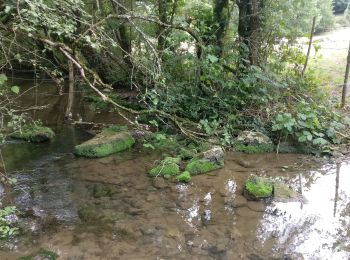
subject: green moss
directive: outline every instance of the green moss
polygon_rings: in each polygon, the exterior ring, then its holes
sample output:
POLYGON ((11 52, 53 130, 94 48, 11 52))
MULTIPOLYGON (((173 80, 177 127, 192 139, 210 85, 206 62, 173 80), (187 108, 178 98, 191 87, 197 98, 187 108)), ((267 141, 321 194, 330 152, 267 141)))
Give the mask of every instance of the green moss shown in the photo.
POLYGON ((150 176, 154 177, 158 176, 162 176, 165 178, 170 178, 171 176, 175 176, 179 174, 180 173, 180 169, 178 164, 180 163, 181 159, 176 157, 175 158, 171 157, 166 157, 164 160, 160 161, 158 165, 150 170, 149 173, 150 176))
POLYGON ((51 251, 44 249, 40 249, 39 251, 35 253, 28 256, 19 257, 18 260, 33 260, 37 259, 48 260, 54 260, 58 258, 59 256, 55 253, 51 251))
POLYGON ((245 190, 248 194, 247 195, 254 199, 256 199, 267 198, 271 196, 273 191, 273 185, 271 181, 266 178, 260 177, 254 175, 250 177, 249 177, 247 181, 245 183, 245 190))
POLYGON ((99 135, 94 138, 75 147, 75 154, 79 156, 90 157, 94 158, 107 156, 111 154, 123 151, 130 148, 135 142, 134 138, 132 137, 130 133, 125 132, 117 133, 110 132, 106 131, 108 132, 103 132, 99 135))
POLYGON ((188 163, 186 167, 186 171, 187 171, 192 175, 202 174, 208 172, 218 169, 222 168, 224 164, 223 162, 216 163, 203 159, 194 159, 188 163))
POLYGON ((55 134, 51 128, 46 127, 35 124, 31 124, 24 126, 22 129, 15 132, 10 135, 12 138, 24 140, 36 143, 41 142, 49 141, 55 137, 55 134))
POLYGON ((197 152, 196 149, 192 148, 180 148, 179 157, 180 155, 181 159, 188 160, 186 159, 191 159, 196 156, 197 152))
POLYGON ((191 176, 189 172, 187 171, 184 172, 176 177, 178 181, 183 182, 189 182, 191 180, 191 176))
POLYGON ((128 130, 127 126, 123 125, 114 125, 104 129, 103 132, 105 134, 110 134, 122 132, 126 132, 128 130))
POLYGON ((239 144, 235 144, 234 147, 235 150, 240 152, 249 153, 259 153, 272 152, 275 150, 275 146, 271 144, 267 144, 251 145, 239 144))

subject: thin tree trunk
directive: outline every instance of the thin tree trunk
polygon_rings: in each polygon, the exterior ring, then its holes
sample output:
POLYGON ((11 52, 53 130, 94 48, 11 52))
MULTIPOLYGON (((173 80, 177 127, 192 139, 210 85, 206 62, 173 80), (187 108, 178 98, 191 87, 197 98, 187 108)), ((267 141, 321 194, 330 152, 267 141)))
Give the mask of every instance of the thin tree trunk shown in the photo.
POLYGON ((66 110, 65 117, 67 119, 71 119, 72 117, 72 110, 74 99, 74 66, 72 61, 70 60, 68 61, 69 73, 69 89, 68 98, 68 102, 66 110))
POLYGON ((313 19, 312 28, 310 36, 310 39, 307 53, 305 62, 302 72, 301 76, 303 77, 307 67, 310 54, 312 45, 314 32, 315 31, 316 15, 313 19))
MULTIPOLYGON (((158 50, 161 56, 161 52, 163 52, 166 47, 166 34, 164 26, 160 25, 159 25, 157 33, 158 43, 158 50)), ((162 23, 166 24, 168 23, 167 18, 167 0, 158 0, 158 11, 159 19, 162 23)))
POLYGON ((349 47, 348 51, 347 62, 345 74, 343 89, 342 94, 342 106, 343 108, 346 104, 346 102, 348 87, 348 82, 350 67, 350 41, 349 43, 349 47))

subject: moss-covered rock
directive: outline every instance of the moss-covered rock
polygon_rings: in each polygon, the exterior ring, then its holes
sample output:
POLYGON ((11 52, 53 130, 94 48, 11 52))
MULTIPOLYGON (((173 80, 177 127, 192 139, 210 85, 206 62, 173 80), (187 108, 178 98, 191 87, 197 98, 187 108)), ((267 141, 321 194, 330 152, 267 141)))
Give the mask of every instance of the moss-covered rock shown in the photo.
POLYGON ((21 130, 16 131, 9 136, 12 138, 19 139, 35 143, 45 142, 51 140, 55 137, 55 135, 54 131, 50 128, 34 124, 24 126, 21 130))
POLYGON ((167 178, 178 175, 180 173, 180 169, 179 164, 181 161, 181 159, 176 157, 166 157, 166 158, 158 163, 156 167, 152 168, 149 172, 149 175, 153 177, 160 176, 167 178))
POLYGON ((275 147, 272 142, 270 138, 264 134, 260 132, 248 131, 242 131, 237 137, 234 142, 234 149, 237 151, 248 153, 258 153, 271 152, 275 150, 275 147))
POLYGON ((224 166, 224 162, 222 161, 216 162, 210 161, 206 159, 201 159, 195 158, 188 163, 186 167, 186 171, 187 171, 192 175, 194 175, 206 173, 214 170, 222 168, 224 166))
POLYGON ((234 145, 234 147, 235 151, 247 153, 253 154, 251 153, 263 153, 272 152, 275 150, 275 146, 272 144, 259 144, 255 145, 239 144, 240 143, 234 145))
POLYGON ((135 140, 129 132, 119 132, 120 128, 117 129, 113 128, 107 128, 93 138, 75 147, 75 154, 79 156, 88 157, 94 158, 107 156, 111 154, 123 151, 128 149, 132 147, 135 142, 135 140))
POLYGON ((244 196, 248 199, 253 200, 257 200, 265 198, 271 197, 273 193, 273 184, 269 179, 262 177, 260 177, 253 175, 246 180, 244 187, 244 196))
POLYGON ((184 172, 176 177, 176 179, 180 182, 189 182, 191 180, 191 176, 189 172, 187 171, 184 172))

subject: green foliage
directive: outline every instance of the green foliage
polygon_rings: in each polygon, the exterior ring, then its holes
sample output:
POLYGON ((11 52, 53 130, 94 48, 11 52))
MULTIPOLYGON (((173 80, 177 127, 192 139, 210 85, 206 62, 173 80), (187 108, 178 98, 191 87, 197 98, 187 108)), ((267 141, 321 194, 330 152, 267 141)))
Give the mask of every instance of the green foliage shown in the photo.
POLYGON ((286 112, 277 114, 272 123, 272 131, 278 132, 280 136, 285 138, 289 136, 293 138, 296 142, 304 143, 309 146, 321 148, 325 147, 330 144, 337 144, 342 142, 337 132, 345 128, 345 123, 341 116, 337 114, 327 107, 321 104, 311 103, 307 103, 304 99, 296 105, 294 110, 292 113, 286 112))
POLYGON ((149 135, 144 139, 144 144, 142 145, 146 148, 149 148, 153 150, 156 149, 166 151, 164 150, 174 151, 179 145, 177 139, 176 141, 176 136, 167 135, 167 134, 161 132, 157 132, 149 135))
POLYGON ((8 206, 1 209, 0 210, 0 238, 5 239, 10 237, 16 234, 18 230, 16 226, 17 220, 17 215, 16 217, 17 210, 15 206, 8 206))
POLYGON ((252 175, 246 181, 244 186, 245 190, 248 194, 250 196, 254 199, 258 199, 267 198, 271 196, 272 196, 273 189, 273 185, 271 181, 270 180, 265 178, 252 175))

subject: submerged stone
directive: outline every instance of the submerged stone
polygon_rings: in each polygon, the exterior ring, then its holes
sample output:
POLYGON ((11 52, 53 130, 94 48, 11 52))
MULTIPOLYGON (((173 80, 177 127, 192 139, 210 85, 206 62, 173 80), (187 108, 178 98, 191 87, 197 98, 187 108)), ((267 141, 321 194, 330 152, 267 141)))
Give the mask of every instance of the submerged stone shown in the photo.
POLYGON ((93 138, 75 147, 75 154, 79 156, 95 158, 99 157, 103 157, 126 150, 132 147, 135 142, 135 140, 129 132, 117 132, 111 128, 107 128, 99 134, 93 138))
POLYGON ((175 176, 179 174, 180 173, 180 169, 179 164, 181 161, 181 159, 176 157, 166 157, 166 158, 158 163, 156 167, 152 168, 149 172, 149 175, 153 177, 160 176, 162 176, 166 178, 170 178, 171 176, 175 176))
POLYGON ((39 251, 33 254, 26 256, 20 257, 17 259, 22 260, 54 260, 58 258, 60 256, 54 252, 44 249, 40 249, 39 251))
POLYGON ((45 142, 50 140, 54 138, 55 134, 51 128, 33 124, 25 126, 20 130, 16 131, 10 135, 10 137, 15 139, 19 139, 35 143, 45 142))
POLYGON ((253 175, 246 180, 244 187, 244 196, 248 199, 253 200, 257 200, 265 198, 271 197, 273 193, 273 184, 268 178, 260 177, 253 175))
POLYGON ((181 182, 189 182, 191 180, 191 176, 189 172, 187 171, 186 171, 181 174, 177 176, 177 180, 181 182))
POLYGON ((286 184, 282 182, 278 182, 274 183, 274 192, 273 190, 274 199, 278 200, 279 201, 289 201, 298 200, 300 196, 300 195, 291 188, 286 184))

